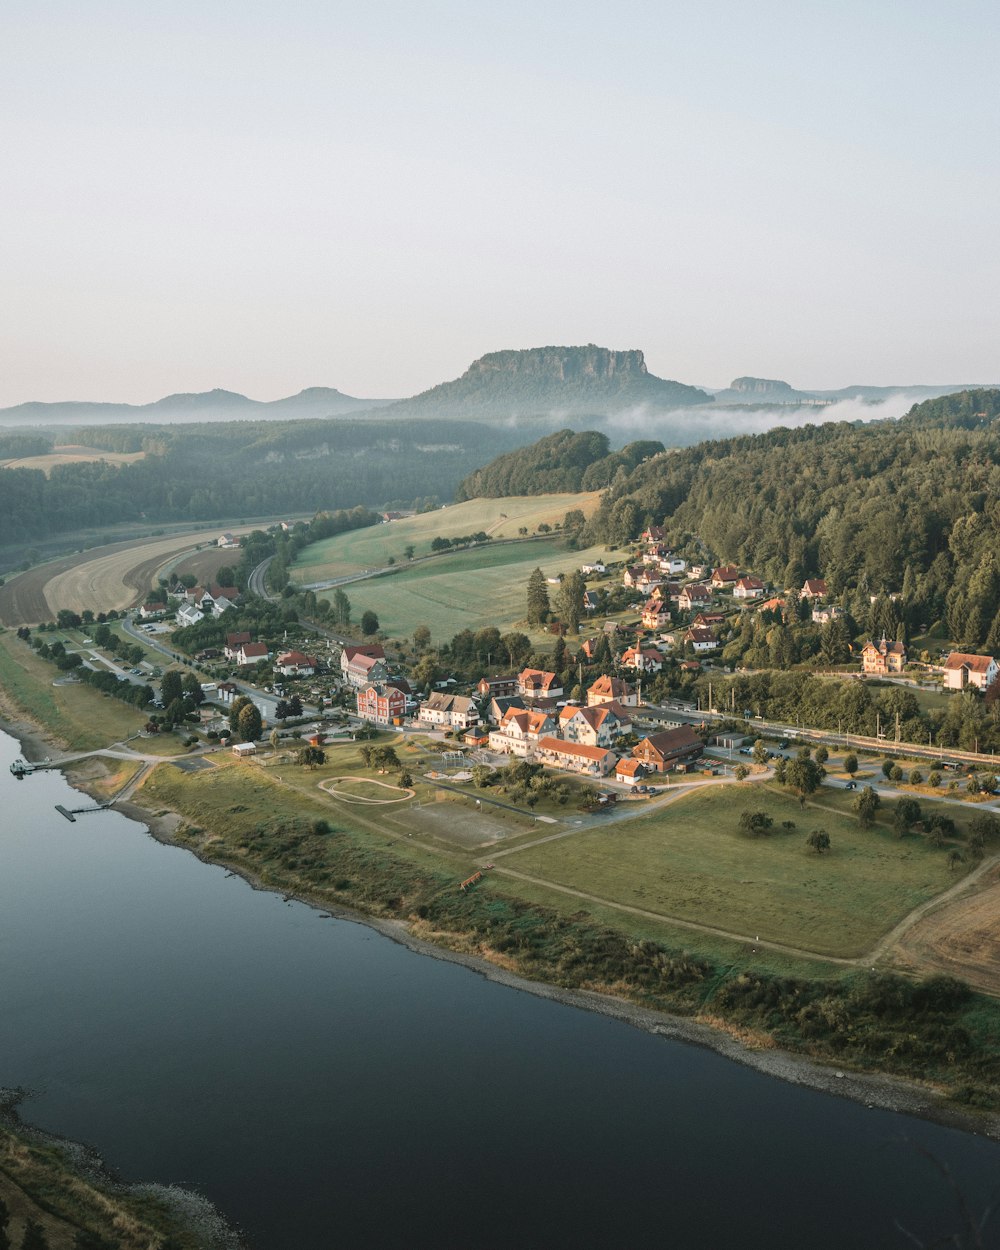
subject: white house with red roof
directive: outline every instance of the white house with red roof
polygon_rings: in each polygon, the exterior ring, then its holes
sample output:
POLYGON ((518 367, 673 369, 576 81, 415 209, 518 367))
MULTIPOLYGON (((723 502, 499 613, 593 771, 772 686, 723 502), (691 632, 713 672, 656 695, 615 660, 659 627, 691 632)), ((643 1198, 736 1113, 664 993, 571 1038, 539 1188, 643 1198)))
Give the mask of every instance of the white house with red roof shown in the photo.
POLYGON ((279 654, 275 662, 275 669, 285 676, 310 676, 314 674, 318 666, 316 657, 307 655, 297 650, 292 650, 279 654))
POLYGON ((525 668, 517 675, 518 693, 527 700, 534 700, 560 697, 563 693, 563 689, 555 673, 531 668, 525 668))
POLYGON ((959 690, 970 688, 985 690, 996 678, 999 670, 996 659, 991 656, 953 652, 948 657, 944 665, 944 685, 946 689, 959 690))
POLYGON ((622 667, 631 668, 639 672, 652 673, 657 673, 661 671, 663 664, 663 655, 658 650, 649 648, 630 648, 623 653, 621 660, 622 667))
POLYGON ((763 581, 751 576, 744 576, 737 581, 733 588, 733 598, 745 600, 762 598, 765 591, 765 585, 763 581))
POLYGON ((610 748, 621 734, 631 732, 631 719, 626 711, 612 703, 589 707, 567 706, 559 711, 559 733, 563 740, 610 748))
POLYGON ((828 593, 827 583, 823 578, 806 579, 800 593, 800 598, 811 599, 825 598, 828 593))
POLYGON ((540 740, 556 731, 557 723, 547 712, 540 710, 510 708, 504 714, 498 728, 490 732, 489 739, 490 750, 523 758, 533 755, 540 740))
POLYGON ((235 657, 236 664, 241 667, 248 667, 268 659, 269 653, 266 644, 258 642, 248 642, 241 645, 235 657))
POLYGON ((341 657, 341 668, 342 678, 350 684, 359 688, 371 683, 381 682, 389 675, 383 647, 377 643, 363 645, 348 645, 344 647, 341 657))
POLYGON ((587 704, 591 707, 614 701, 625 707, 638 707, 638 697, 635 688, 619 677, 605 675, 596 679, 589 688, 587 692, 587 704))
POLYGON ((740 573, 737 566, 721 566, 714 570, 711 579, 711 584, 714 589, 724 589, 737 583, 740 578, 740 573))
POLYGON ((701 583, 692 583, 681 590, 678 597, 678 605, 682 611, 688 612, 710 606, 712 599, 712 593, 708 586, 701 583))

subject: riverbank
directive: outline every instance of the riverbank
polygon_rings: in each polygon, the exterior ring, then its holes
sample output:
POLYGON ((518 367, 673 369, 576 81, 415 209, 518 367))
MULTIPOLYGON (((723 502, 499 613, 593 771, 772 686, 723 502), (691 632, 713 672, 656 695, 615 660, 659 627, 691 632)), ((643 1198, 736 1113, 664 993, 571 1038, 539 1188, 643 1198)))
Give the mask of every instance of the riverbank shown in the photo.
MULTIPOLYGON (((843 1067, 777 1046, 767 1033, 705 1013, 686 1016, 647 1007, 623 997, 529 978, 507 966, 514 961, 498 954, 492 959, 472 949, 456 949, 456 945, 476 946, 476 933, 442 932, 424 918, 401 919, 344 906, 318 892, 297 888, 288 893, 227 853, 221 842, 207 850, 183 830, 183 814, 147 807, 132 799, 115 804, 123 814, 147 826, 157 840, 189 849, 205 862, 220 864, 248 881, 254 888, 282 892, 333 916, 366 925, 418 953, 460 964, 491 980, 540 997, 616 1018, 649 1033, 707 1048, 764 1074, 883 1109, 922 1117, 1000 1140, 1000 1117, 994 1114, 970 1110, 951 1103, 937 1086, 892 1075, 848 1068, 846 1058, 843 1067)), ((0 726, 21 740, 26 756, 38 758, 60 748, 26 720, 0 722, 0 726)), ((72 783, 84 789, 89 783, 78 777, 72 783)))

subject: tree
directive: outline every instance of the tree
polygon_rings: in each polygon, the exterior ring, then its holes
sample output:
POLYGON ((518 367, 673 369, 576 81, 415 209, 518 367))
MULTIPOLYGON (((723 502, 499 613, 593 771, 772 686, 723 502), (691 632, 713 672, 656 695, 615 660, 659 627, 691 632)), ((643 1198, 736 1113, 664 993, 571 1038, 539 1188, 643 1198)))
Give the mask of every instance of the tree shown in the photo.
POLYGON ((257 707, 252 702, 243 707, 239 713, 237 727, 240 738, 245 742, 254 742, 258 740, 262 733, 263 726, 261 714, 257 707))
POLYGON ((921 809, 918 801, 909 797, 903 797, 897 800, 893 814, 893 825, 895 836, 901 839, 921 818, 921 809))
POLYGON ((810 758, 798 758, 789 762, 785 770, 785 783, 799 793, 800 802, 804 804, 806 797, 814 793, 821 785, 825 776, 823 767, 810 758))
POLYGON ((749 770, 745 765, 741 763, 734 770, 734 777, 739 781, 743 781, 749 774, 749 770))
POLYGON ((334 593, 332 607, 332 611, 334 623, 342 627, 349 627, 351 615, 351 603, 345 591, 341 588, 337 588, 334 593))
POLYGON ((177 699, 183 698, 183 675, 181 671, 176 669, 168 669, 163 675, 161 682, 161 699, 165 706, 177 699))
POLYGON ((182 688, 185 696, 193 700, 195 706, 199 706, 204 701, 205 695, 197 678, 193 673, 187 673, 183 675, 182 684, 182 688))
MULTIPOLYGON (((73 1250, 118 1250, 120 1243, 116 1241, 109 1241, 100 1235, 88 1230, 82 1229, 77 1231, 73 1244, 73 1250)), ((161 1247, 167 1243, 161 1243, 161 1247)))
POLYGON ((399 774, 398 783, 401 789, 410 789, 413 784, 413 778, 410 772, 404 768, 399 774))
POLYGON ((829 758, 829 752, 826 746, 821 744, 816 749, 814 755, 815 761, 821 766, 825 764, 829 758))
POLYGON ((557 674, 562 673, 566 666, 566 661, 567 651, 565 641, 561 634, 557 638, 552 657, 552 670, 557 674))
POLYGON ((762 766, 766 761, 767 757, 767 748, 763 739, 758 738, 754 743, 752 757, 755 763, 762 766))
POLYGON ((550 603, 544 574, 540 568, 536 567, 529 576, 527 586, 526 619, 530 625, 539 625, 547 621, 550 613, 550 603))
POLYGON ((557 609, 560 620, 576 635, 579 631, 579 623, 584 611, 583 601, 586 585, 582 570, 576 569, 564 578, 557 593, 557 609))
POLYGON ((418 651, 424 651, 429 648, 431 641, 431 632, 429 627, 425 624, 420 624, 415 627, 413 631, 413 642, 418 651))
POLYGON ((844 772, 853 777, 858 769, 858 759, 856 755, 852 753, 845 756, 843 762, 843 766, 844 772))
POLYGON ((404 548, 404 558, 408 561, 412 560, 415 552, 415 547, 411 543, 404 548))
POLYGON ((11 1244, 7 1230, 9 1218, 9 1210, 2 1198, 0 1198, 0 1250, 10 1250, 11 1244))
POLYGON ((917 768, 913 768, 909 775, 909 784, 917 786, 923 783, 923 773, 917 768))
POLYGON ((245 707, 251 704, 251 700, 246 695, 239 695, 234 699, 230 708, 229 719, 230 730, 233 735, 238 734, 239 715, 245 707))
POLYGON ((279 699, 275 707, 274 714, 275 718, 283 723, 289 718, 291 714, 289 705, 287 701, 283 699, 279 699))
POLYGON ((472 780, 475 787, 480 789, 487 788, 495 782, 496 776, 495 770, 489 765, 480 763, 473 766, 472 773, 472 780))
POLYGON ((949 869, 954 872, 964 861, 964 856, 957 848, 953 848, 949 851, 948 858, 949 869))
POLYGON ((26 1223, 23 1231, 21 1245, 22 1250, 49 1250, 49 1244, 42 1227, 38 1222, 29 1219, 26 1223))
POLYGON ((361 630, 363 635, 368 636, 376 634, 379 630, 380 626, 378 617, 375 612, 369 609, 364 612, 361 619, 361 630))
POLYGON ((513 631, 502 636, 501 641, 508 654, 510 665, 513 668, 525 662, 532 650, 531 640, 524 633, 513 631))
POLYGON ((830 839, 828 834, 822 829, 818 829, 812 831, 808 836, 807 843, 818 855, 830 849, 830 839))
POLYGON ((277 751, 279 748, 281 739, 280 736, 280 732, 276 726, 272 730, 269 736, 269 742, 273 751, 277 751))
POLYGON ((875 822, 877 812, 881 804, 880 796, 869 786, 865 786, 855 798, 853 807, 858 816, 859 822, 864 828, 870 828, 875 822))
POLYGON ((891 778, 893 770, 896 766, 895 762, 891 759, 888 758, 882 761, 881 769, 883 776, 887 781, 891 778))
POLYGON ((302 700, 298 694, 293 694, 288 701, 288 714, 290 718, 297 718, 302 716, 303 712, 302 700))
POLYGON ((326 754, 319 746, 309 745, 300 749, 297 754, 297 760, 300 765, 312 768, 318 767, 325 763, 326 759, 326 754))
POLYGON ((760 810, 756 811, 745 810, 740 814, 738 825, 739 831, 751 837, 760 837, 767 833, 773 826, 773 819, 764 811, 760 810))
POLYGON ((938 770, 931 770, 928 775, 927 782, 931 788, 935 788, 939 787, 942 779, 941 774, 938 770))

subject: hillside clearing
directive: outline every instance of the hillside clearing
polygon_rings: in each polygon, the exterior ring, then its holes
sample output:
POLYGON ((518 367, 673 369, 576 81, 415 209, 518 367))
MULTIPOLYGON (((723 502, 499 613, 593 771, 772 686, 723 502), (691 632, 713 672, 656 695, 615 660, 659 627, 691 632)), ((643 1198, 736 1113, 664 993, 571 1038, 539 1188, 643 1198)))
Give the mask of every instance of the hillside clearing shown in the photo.
POLYGON ((416 556, 429 555, 434 537, 456 537, 483 531, 493 538, 517 538, 522 527, 531 535, 544 523, 552 527, 562 523, 567 511, 578 509, 589 517, 599 505, 600 492, 474 500, 380 525, 339 535, 312 545, 302 552, 294 566, 294 579, 301 583, 312 583, 385 566, 391 558, 403 564, 405 548, 412 545, 416 556))

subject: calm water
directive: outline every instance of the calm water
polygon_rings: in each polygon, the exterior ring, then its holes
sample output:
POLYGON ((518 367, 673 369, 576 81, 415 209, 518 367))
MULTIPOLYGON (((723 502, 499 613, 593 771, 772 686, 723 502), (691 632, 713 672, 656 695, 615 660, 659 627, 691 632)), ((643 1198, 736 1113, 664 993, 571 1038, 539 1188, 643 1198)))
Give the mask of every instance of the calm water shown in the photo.
MULTIPOLYGON (((142 827, 112 812, 88 815, 69 825, 52 807, 83 805, 57 773, 14 782, 7 770, 18 746, 0 734, 0 1083, 38 1091, 22 1112, 33 1123, 93 1145, 127 1178, 190 1184, 206 1194, 263 1250, 344 1246, 825 1248, 905 1246, 895 1218, 927 1241, 961 1225, 943 1185, 915 1148, 922 1146, 951 1168, 976 1211, 1000 1192, 1000 1147, 982 1139, 783 1084, 702 1051, 641 1033, 616 1022, 495 985, 460 967, 411 953, 360 925, 324 919, 151 840, 142 827)), ((986 1244, 1000 1247, 1000 1222, 986 1244)))

